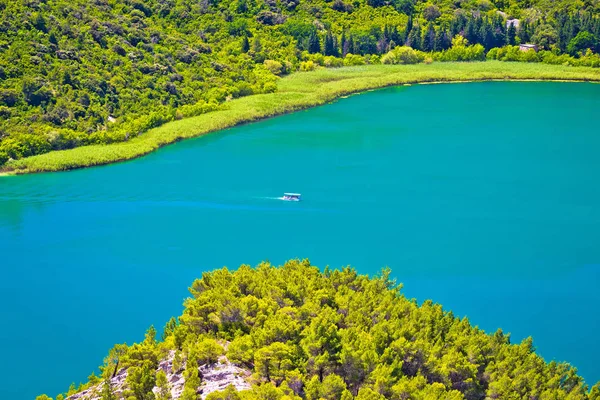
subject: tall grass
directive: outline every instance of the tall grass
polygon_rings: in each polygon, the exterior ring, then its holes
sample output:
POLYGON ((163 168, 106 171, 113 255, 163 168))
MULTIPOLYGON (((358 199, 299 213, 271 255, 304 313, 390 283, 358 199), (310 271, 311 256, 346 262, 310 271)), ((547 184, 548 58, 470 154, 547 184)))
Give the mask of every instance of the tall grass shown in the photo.
POLYGON ((147 154, 170 143, 224 129, 245 122, 253 121, 326 103, 338 97, 366 90, 393 85, 432 82, 450 82, 496 80, 529 80, 600 81, 600 70, 586 67, 572 67, 533 63, 513 63, 490 61, 470 63, 442 63, 407 65, 370 65, 296 73, 279 80, 277 93, 254 95, 233 100, 227 103, 225 109, 181 120, 170 122, 126 142, 107 145, 94 145, 61 151, 57 151, 9 162, 5 167, 4 173, 23 173, 66 170, 127 160, 147 154))

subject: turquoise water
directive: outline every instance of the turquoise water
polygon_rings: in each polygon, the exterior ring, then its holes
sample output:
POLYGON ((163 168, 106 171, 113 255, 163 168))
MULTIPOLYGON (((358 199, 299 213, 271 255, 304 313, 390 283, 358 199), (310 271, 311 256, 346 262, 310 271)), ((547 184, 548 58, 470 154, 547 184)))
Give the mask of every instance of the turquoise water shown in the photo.
POLYGON ((500 327, 513 334, 514 342, 531 335, 544 358, 571 361, 590 383, 599 379, 597 332, 600 327, 600 239, 600 131, 596 120, 600 102, 600 85, 547 83, 481 83, 385 89, 347 98, 330 105, 240 127, 168 147, 146 157, 126 163, 65 173, 0 178, 0 314, 4 361, 0 365, 0 398, 29 399, 40 393, 56 394, 91 373, 114 343, 141 340, 148 325, 162 326, 169 316, 180 313, 188 285, 205 270, 267 260, 277 263, 293 257, 310 258, 316 265, 337 267, 350 264, 365 273, 374 273, 388 264, 409 297, 431 298, 490 332, 500 327), (304 202, 291 203, 274 200, 287 190, 303 193, 304 202))

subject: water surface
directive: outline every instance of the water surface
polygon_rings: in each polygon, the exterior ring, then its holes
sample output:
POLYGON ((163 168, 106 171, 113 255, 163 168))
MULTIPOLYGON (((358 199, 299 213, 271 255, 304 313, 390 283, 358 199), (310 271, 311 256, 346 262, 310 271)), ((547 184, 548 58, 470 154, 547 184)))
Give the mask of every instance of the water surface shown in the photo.
POLYGON ((387 89, 350 97, 329 105, 175 144, 136 161, 72 172, 0 178, 0 314, 4 361, 0 365, 0 398, 29 399, 42 392, 53 395, 90 374, 114 343, 140 340, 150 323, 161 327, 171 315, 180 314, 187 287, 202 271, 264 260, 279 263, 290 258, 310 258, 316 265, 337 267, 350 264, 365 273, 375 273, 387 265, 404 285, 406 294, 421 301, 429 297, 490 332, 501 327, 518 341, 531 334, 540 353, 547 359, 567 360, 578 367, 589 383, 600 379, 598 336, 599 327, 600 203, 600 132, 597 125, 600 85, 552 83, 477 83, 387 89), (287 191, 302 192, 305 201, 293 204, 273 199, 287 191))

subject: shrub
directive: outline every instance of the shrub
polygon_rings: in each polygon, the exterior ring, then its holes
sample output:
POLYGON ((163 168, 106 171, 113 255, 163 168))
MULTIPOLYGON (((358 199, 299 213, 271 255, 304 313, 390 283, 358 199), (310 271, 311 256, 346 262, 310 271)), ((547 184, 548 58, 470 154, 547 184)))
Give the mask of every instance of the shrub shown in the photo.
POLYGON ((0 105, 4 105, 9 107, 13 107, 14 106, 18 103, 19 99, 19 94, 15 91, 11 89, 8 89, 0 91, 0 105))
POLYGON ((264 63, 265 67, 272 73, 279 76, 283 73, 283 67, 282 63, 279 62, 274 60, 265 60, 264 63))
POLYGON ((445 51, 439 53, 435 53, 434 56, 438 61, 484 61, 486 56, 485 49, 482 45, 478 44, 470 46, 468 45, 468 41, 460 35, 457 35, 452 41, 452 47, 445 51))
POLYGON ((330 68, 336 68, 341 67, 345 64, 343 59, 332 56, 326 56, 324 59, 324 66, 330 68))
POLYGON ((300 71, 311 71, 315 69, 316 67, 314 62, 310 60, 309 61, 305 61, 300 63, 300 71))
POLYGON ((410 47, 406 46, 400 46, 393 49, 381 58, 381 62, 384 64, 416 64, 424 61, 424 56, 418 53, 410 47))
POLYGON ((365 61, 363 57, 359 55, 348 53, 344 59, 343 62, 345 66, 352 66, 365 65, 365 61))
POLYGON ((531 62, 539 62, 539 56, 537 52, 535 51, 529 50, 531 51, 522 51, 519 59, 520 61, 531 62))

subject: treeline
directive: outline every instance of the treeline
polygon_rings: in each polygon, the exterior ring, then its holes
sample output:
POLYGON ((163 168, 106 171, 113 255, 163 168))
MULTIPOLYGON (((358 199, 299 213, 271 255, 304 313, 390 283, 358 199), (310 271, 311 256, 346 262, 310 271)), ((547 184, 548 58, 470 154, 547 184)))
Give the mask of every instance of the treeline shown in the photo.
POLYGON ((466 318, 459 318, 428 300, 421 305, 405 297, 386 269, 374 278, 360 275, 353 269, 332 270, 327 268, 322 272, 307 261, 293 260, 278 268, 264 263, 255 268, 244 265, 235 271, 223 269, 205 273, 192 284, 183 315, 166 323, 160 342, 153 327, 148 331, 143 342, 131 346, 118 345, 111 349, 102 366, 100 376, 92 375, 89 382, 76 389, 73 384, 67 395, 95 386, 103 400, 118 398, 110 378, 128 371, 123 397, 133 400, 170 398, 170 384, 157 364, 171 355, 173 362, 172 370, 185 376, 182 400, 198 399, 197 389, 203 381, 197 367, 217 361, 220 355, 226 355, 230 361, 252 371, 250 390, 238 393, 233 388, 209 395, 208 399, 306 399, 310 400, 389 399, 600 399, 599 385, 589 390, 574 367, 564 363, 546 362, 536 354, 531 338, 512 345, 509 335, 500 331, 488 334, 471 325, 466 318))
MULTIPOLYGON (((437 22, 438 17, 426 23, 415 21, 410 16, 405 26, 400 29, 396 26, 373 27, 367 32, 344 31, 340 37, 327 30, 320 39, 317 30, 314 26, 304 31, 295 26, 290 27, 286 30, 297 39, 297 48, 312 53, 321 53, 325 55, 345 57, 347 53, 364 55, 383 54, 399 45, 405 45, 419 51, 430 52, 441 52, 451 48, 452 39, 458 35, 462 36, 471 44, 481 44, 487 52, 493 48, 533 43, 541 49, 552 51, 555 55, 568 54, 576 57, 589 49, 596 53, 600 52, 600 18, 592 13, 582 12, 568 14, 564 12, 557 12, 552 19, 542 18, 533 21, 523 20, 508 20, 499 13, 491 15, 472 15, 461 12, 455 14, 450 22, 437 22)), ((441 16, 441 12, 433 12, 432 16, 441 16)))
POLYGON ((565 54, 576 59, 599 51, 600 8, 598 0, 587 0, 575 6, 569 1, 532 0, 525 2, 503 0, 479 1, 368 0, 364 2, 343 0, 57 0, 0 0, 0 168, 8 161, 43 153, 92 144, 104 144, 126 141, 166 122, 219 109, 232 98, 275 91, 277 77, 297 70, 309 70, 318 65, 333 66, 381 62, 381 57, 396 47, 409 46, 415 50, 430 53, 433 61, 451 59, 452 40, 459 35, 467 39, 469 45, 481 45, 485 50, 531 42, 559 57, 565 54))

